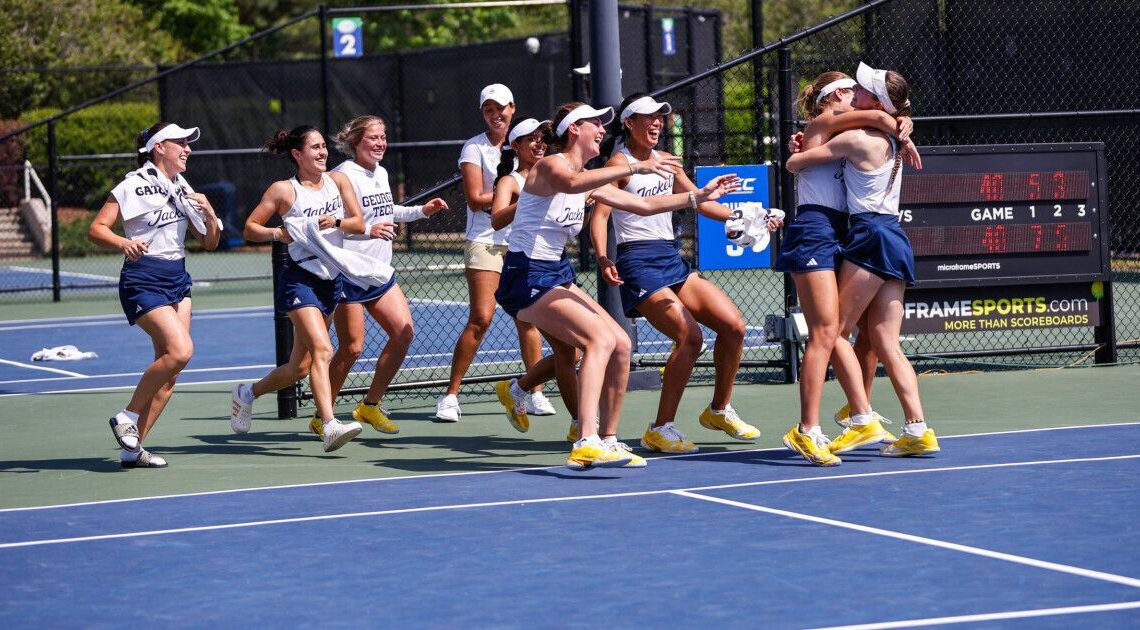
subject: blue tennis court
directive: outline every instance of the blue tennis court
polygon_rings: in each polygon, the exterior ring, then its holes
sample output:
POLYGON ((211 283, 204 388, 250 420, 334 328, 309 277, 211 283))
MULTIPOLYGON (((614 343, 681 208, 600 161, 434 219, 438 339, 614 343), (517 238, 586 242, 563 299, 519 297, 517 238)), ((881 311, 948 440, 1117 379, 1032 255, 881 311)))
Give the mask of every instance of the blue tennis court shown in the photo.
POLYGON ((108 625, 130 619, 171 626, 234 625, 451 625, 511 627, 614 626, 837 627, 888 628, 970 622, 982 627, 1135 627, 1140 618, 1140 528, 1136 524, 1136 480, 1140 473, 1140 423, 945 437, 940 457, 894 460, 867 449, 849 453, 840 468, 817 469, 781 448, 653 458, 647 469, 575 472, 554 468, 378 479, 159 497, 0 511, 0 609, 10 625, 108 625))
MULTIPOLYGON (((154 355, 150 339, 140 329, 128 327, 122 314, 113 315, 12 321, 0 322, 0 395, 70 391, 133 386, 154 355), (97 359, 69 362, 32 362, 29 357, 39 350, 67 344, 99 354, 97 359)), ((195 311, 191 324, 196 356, 179 377, 179 384, 208 383, 258 379, 275 366, 272 310, 269 306, 195 311)), ((409 300, 415 321, 454 321, 455 336, 418 333, 403 365, 402 372, 444 368, 450 364, 455 341, 467 317, 467 303, 426 300, 409 300)), ((509 316, 499 311, 475 361, 484 363, 521 362, 514 326, 509 316)), ((641 352, 663 352, 668 350, 670 341, 643 321, 638 319, 638 334, 641 352)), ((766 347, 762 329, 750 329, 746 347, 766 347)), ((362 356, 353 372, 371 372, 374 368, 375 356, 362 356)), ((373 334, 383 334, 369 317, 366 323, 373 334)), ((706 339, 716 335, 706 332, 706 339)))

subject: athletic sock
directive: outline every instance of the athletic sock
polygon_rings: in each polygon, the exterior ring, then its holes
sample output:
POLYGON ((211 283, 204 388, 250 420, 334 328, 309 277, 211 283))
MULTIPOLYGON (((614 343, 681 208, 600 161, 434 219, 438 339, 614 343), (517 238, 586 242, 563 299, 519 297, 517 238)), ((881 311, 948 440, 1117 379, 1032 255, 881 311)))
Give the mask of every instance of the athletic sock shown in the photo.
POLYGON ((130 451, 123 449, 120 453, 120 460, 123 461, 132 462, 137 461, 141 453, 141 447, 139 451, 130 451))
POLYGON ((239 387, 238 394, 242 403, 252 403, 256 397, 253 393, 252 386, 247 384, 244 384, 239 387))
POLYGON ((871 423, 874 417, 870 411, 865 413, 853 414, 850 418, 850 424, 857 426, 866 425, 871 423))
POLYGON ((139 419, 139 414, 124 409, 115 415, 114 419, 116 424, 133 423, 137 424, 139 419))
POLYGON ((905 423, 904 430, 905 433, 913 437, 922 437, 925 433, 927 429, 927 426, 924 420, 911 421, 909 420, 905 423))

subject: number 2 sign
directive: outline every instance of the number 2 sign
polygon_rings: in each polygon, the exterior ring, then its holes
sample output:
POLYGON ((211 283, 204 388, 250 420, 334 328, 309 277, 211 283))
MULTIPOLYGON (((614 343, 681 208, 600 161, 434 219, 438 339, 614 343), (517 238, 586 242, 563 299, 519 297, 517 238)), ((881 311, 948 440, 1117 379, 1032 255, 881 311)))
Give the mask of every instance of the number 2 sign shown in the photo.
POLYGON ((361 18, 351 17, 353 18, 335 18, 331 19, 334 57, 338 58, 353 57, 360 57, 363 53, 363 31, 361 18))

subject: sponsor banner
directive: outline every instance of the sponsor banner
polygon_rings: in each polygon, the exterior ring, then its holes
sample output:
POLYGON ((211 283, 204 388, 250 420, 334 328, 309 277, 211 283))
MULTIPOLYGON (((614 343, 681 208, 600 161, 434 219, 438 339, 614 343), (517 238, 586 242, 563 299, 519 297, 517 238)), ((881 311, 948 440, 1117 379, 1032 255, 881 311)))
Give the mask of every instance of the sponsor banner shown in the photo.
MULTIPOLYGON (((772 264, 771 241, 765 248, 740 247, 727 239, 723 223, 698 214, 697 219, 697 267, 702 270, 770 268, 772 264)), ((717 200, 730 208, 739 202, 759 202, 766 208, 771 208, 770 195, 770 167, 765 165, 732 165, 726 166, 696 166, 696 184, 701 187, 719 175, 734 173, 741 177, 741 189, 717 200)))
POLYGON ((903 334, 1013 330, 1070 327, 1091 327, 1100 325, 1100 300, 1103 296, 1103 285, 1099 282, 1088 283, 1047 285, 975 287, 971 288, 908 290, 905 296, 903 334))

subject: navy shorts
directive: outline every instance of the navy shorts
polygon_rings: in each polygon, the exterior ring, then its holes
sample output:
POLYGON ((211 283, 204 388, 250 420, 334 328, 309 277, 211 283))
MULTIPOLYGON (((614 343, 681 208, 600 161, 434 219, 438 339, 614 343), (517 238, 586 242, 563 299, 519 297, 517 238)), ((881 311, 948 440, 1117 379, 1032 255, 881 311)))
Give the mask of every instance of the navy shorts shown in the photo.
POLYGON ((396 285, 396 276, 394 272, 389 281, 380 286, 362 288, 349 281, 342 276, 339 279, 341 286, 341 293, 338 294, 338 303, 361 304, 367 304, 379 299, 389 291, 392 287, 396 285))
POLYGON ((846 238, 848 217, 846 213, 819 205, 806 204, 798 207, 795 219, 784 228, 780 249, 776 257, 774 269, 781 272, 798 273, 826 270, 837 270, 840 263, 840 244, 846 238))
POLYGON ((167 260, 154 257, 143 256, 137 261, 125 260, 120 274, 119 287, 120 302, 129 324, 134 325, 140 316, 156 308, 168 305, 174 305, 191 296, 192 281, 185 267, 185 259, 167 260))
POLYGON ((682 258, 674 241, 658 240, 649 241, 632 241, 618 245, 616 267, 624 283, 618 287, 625 316, 633 318, 639 315, 637 305, 658 290, 683 284, 692 272, 689 264, 682 258))
POLYGON ((886 280, 901 280, 909 287, 915 284, 913 251, 908 238, 899 223, 899 218, 895 215, 872 213, 860 213, 851 216, 851 226, 846 240, 841 249, 841 254, 844 259, 865 269, 886 280))
POLYGON ((494 298, 511 317, 517 318, 518 312, 533 304, 554 287, 575 283, 575 275, 569 260, 564 256, 558 261, 535 260, 527 257, 524 253, 508 251, 494 298))
POLYGON ((338 301, 343 295, 339 279, 325 280, 308 271, 290 258, 286 261, 281 273, 277 289, 277 298, 282 309, 287 312, 306 307, 317 307, 326 316, 330 316, 334 311, 338 301))

